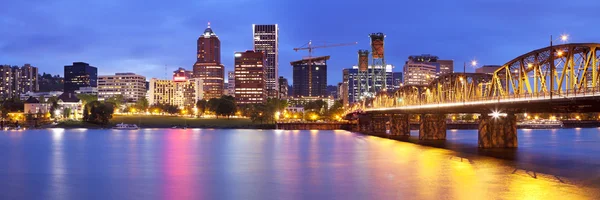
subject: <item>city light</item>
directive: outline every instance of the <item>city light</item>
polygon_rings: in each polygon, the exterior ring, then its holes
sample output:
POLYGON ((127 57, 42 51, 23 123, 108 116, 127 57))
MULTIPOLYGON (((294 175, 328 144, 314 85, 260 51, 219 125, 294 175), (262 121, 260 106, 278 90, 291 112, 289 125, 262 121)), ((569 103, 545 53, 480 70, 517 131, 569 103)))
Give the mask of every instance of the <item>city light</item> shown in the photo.
POLYGON ((507 113, 502 113, 498 111, 493 111, 492 113, 487 116, 492 116, 493 118, 506 117, 507 115, 507 113))
POLYGON ((477 66, 477 64, 478 64, 476 60, 472 60, 474 61, 471 61, 471 65, 473 66, 477 66))
POLYGON ((564 35, 561 35, 560 39, 562 40, 560 41, 567 42, 568 38, 568 35, 567 34, 562 34, 564 35))
POLYGON ((533 64, 531 63, 529 63, 527 64, 528 68, 532 68, 533 66, 533 64))
POLYGON ((558 50, 557 53, 558 56, 561 56, 565 53, 561 50, 558 50))

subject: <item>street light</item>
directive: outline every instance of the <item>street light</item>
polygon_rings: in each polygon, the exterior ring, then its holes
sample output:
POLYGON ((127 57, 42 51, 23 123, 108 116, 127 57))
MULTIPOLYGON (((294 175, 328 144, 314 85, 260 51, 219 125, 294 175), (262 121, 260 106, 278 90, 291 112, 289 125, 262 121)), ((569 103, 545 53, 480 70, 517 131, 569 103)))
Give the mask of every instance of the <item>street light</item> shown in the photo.
POLYGON ((478 65, 476 64, 478 64, 476 60, 472 60, 471 63, 471 65, 474 67, 478 65))
POLYGON ((561 38, 560 36, 561 41, 566 42, 568 41, 568 35, 567 34, 563 34, 562 36, 561 34, 561 38))

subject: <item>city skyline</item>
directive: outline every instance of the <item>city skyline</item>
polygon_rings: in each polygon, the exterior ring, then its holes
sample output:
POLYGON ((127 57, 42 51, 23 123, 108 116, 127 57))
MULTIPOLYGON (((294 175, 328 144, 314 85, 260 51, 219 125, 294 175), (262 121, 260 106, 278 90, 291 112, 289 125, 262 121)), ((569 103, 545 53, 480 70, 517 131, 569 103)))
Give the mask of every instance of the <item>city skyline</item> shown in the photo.
MULTIPOLYGON (((381 20, 376 20, 351 12, 364 6, 364 1, 345 1, 341 9, 349 11, 315 16, 292 16, 284 10, 309 8, 317 1, 289 2, 277 2, 273 5, 252 3, 247 1, 228 1, 233 7, 224 6, 218 7, 222 2, 212 1, 177 3, 166 5, 150 2, 142 6, 149 11, 129 15, 126 11, 140 5, 142 1, 131 1, 115 4, 105 1, 92 2, 87 7, 76 1, 55 2, 30 1, 7 4, 7 12, 0 13, 0 24, 4 31, 0 31, 0 38, 7 38, 0 42, 0 59, 3 64, 20 65, 26 62, 38 67, 41 73, 61 74, 63 66, 73 62, 86 62, 98 67, 99 75, 128 71, 149 77, 165 78, 165 65, 167 74, 181 66, 190 70, 196 46, 195 42, 210 21, 222 40, 222 58, 226 71, 233 70, 233 52, 253 49, 250 36, 253 24, 278 24, 280 28, 280 63, 288 63, 306 56, 306 52, 294 52, 292 48, 301 46, 310 40, 334 43, 359 42, 356 46, 331 49, 319 49, 314 54, 318 56, 330 55, 328 84, 332 85, 342 81, 341 72, 343 68, 350 68, 357 63, 356 50, 368 48, 368 33, 383 32, 386 36, 386 63, 396 65, 395 71, 402 71, 401 67, 409 55, 420 54, 430 54, 455 61, 455 67, 476 58, 481 65, 501 65, 513 58, 533 50, 548 46, 551 35, 570 34, 570 42, 597 41, 600 37, 594 34, 594 27, 581 29, 582 24, 593 24, 591 14, 582 13, 577 19, 567 13, 550 12, 550 6, 555 2, 571 10, 580 10, 598 3, 594 1, 572 3, 565 5, 557 1, 508 2, 504 1, 480 2, 471 1, 459 2, 427 2, 428 12, 437 14, 415 20, 421 11, 408 9, 403 12, 393 12, 400 7, 423 7, 425 2, 381 2, 381 20), (272 12, 256 13, 252 10, 267 9, 271 6, 279 7, 272 12), (36 10, 30 15, 14 14, 23 10, 36 10), (503 8, 516 10, 510 15, 500 12, 503 8), (513 30, 527 30, 520 34, 513 34, 513 30), (420 31, 405 31, 415 27, 420 31), (540 9, 526 9, 534 6, 540 9), (83 14, 76 18, 69 16, 83 14)), ((280 76, 292 79, 291 66, 280 64, 280 76)), ((332 9, 339 5, 335 1, 322 4, 323 9, 332 9)), ((470 66, 466 71, 474 71, 470 66)))

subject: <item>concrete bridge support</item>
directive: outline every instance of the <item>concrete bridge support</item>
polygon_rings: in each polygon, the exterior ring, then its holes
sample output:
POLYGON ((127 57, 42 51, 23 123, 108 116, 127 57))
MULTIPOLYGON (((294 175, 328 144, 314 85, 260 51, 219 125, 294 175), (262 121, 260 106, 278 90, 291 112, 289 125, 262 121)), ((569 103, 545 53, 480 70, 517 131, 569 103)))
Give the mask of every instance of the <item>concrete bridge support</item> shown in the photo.
POLYGON ((373 114, 371 117, 371 132, 368 134, 381 137, 385 137, 387 136, 386 131, 386 124, 389 120, 389 116, 388 116, 385 114, 373 114))
POLYGON ((446 118, 445 114, 422 114, 420 118, 420 122, 419 137, 420 140, 446 140, 446 118))
POLYGON ((407 139, 410 135, 410 130, 409 115, 407 114, 392 114, 391 117, 391 124, 390 137, 396 139, 407 139))
POLYGON ((517 137, 517 121, 516 117, 513 113, 509 113, 505 116, 498 116, 496 117, 488 116, 488 114, 481 114, 480 119, 478 131, 478 148, 515 148, 518 146, 517 137))

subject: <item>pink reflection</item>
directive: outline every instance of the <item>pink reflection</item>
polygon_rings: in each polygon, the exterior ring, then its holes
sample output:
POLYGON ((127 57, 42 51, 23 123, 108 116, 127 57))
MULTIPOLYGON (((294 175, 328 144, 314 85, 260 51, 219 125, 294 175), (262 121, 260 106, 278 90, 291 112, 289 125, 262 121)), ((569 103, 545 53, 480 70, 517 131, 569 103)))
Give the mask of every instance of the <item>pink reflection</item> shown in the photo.
POLYGON ((196 159, 192 148, 194 145, 189 143, 192 141, 190 133, 186 130, 170 130, 164 135, 165 143, 162 155, 163 165, 162 170, 165 182, 162 189, 163 191, 164 199, 196 199, 201 195, 197 192, 202 191, 199 186, 195 185, 194 166, 197 160, 196 159))

